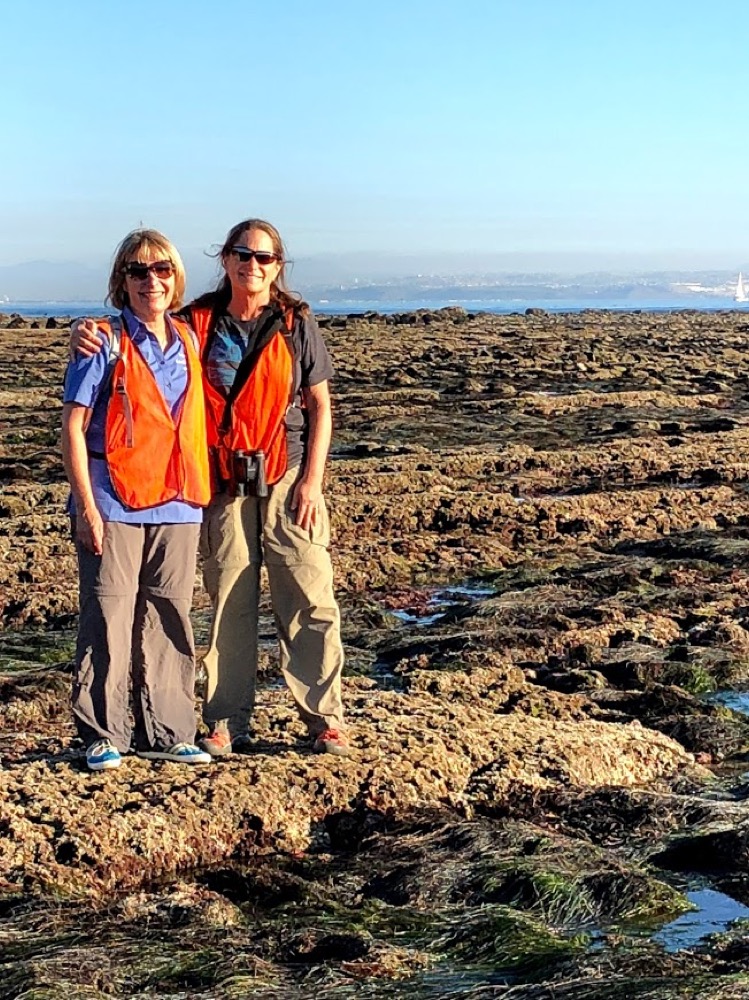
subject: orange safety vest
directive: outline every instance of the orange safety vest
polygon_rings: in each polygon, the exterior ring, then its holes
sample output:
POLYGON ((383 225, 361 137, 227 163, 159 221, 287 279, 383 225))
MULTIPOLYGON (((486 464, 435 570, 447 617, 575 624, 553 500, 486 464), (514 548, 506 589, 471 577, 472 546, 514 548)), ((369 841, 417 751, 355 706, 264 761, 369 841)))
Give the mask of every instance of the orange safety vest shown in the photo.
MULTIPOLYGON (((111 380, 111 394, 107 409, 105 429, 105 456, 114 491, 123 504, 137 510, 153 507, 174 500, 182 500, 200 506, 208 505, 211 497, 204 398, 200 360, 189 329, 184 322, 172 317, 172 323, 183 344, 187 361, 188 382, 177 419, 173 417, 150 368, 124 328, 120 348, 120 355, 114 364, 111 380)), ((109 334, 112 325, 107 321, 97 322, 109 334)))
MULTIPOLYGON (((208 444, 215 461, 215 474, 221 483, 232 480, 233 453, 237 451, 264 452, 266 481, 270 485, 280 481, 287 469, 287 439, 285 417, 293 399, 293 356, 289 341, 295 318, 293 308, 285 312, 285 330, 277 330, 262 350, 242 387, 234 397, 227 414, 227 398, 210 384, 203 368, 203 382, 206 401, 208 444)), ((210 307, 192 307, 191 322, 199 340, 204 361, 209 339, 215 321, 214 312, 210 307)))

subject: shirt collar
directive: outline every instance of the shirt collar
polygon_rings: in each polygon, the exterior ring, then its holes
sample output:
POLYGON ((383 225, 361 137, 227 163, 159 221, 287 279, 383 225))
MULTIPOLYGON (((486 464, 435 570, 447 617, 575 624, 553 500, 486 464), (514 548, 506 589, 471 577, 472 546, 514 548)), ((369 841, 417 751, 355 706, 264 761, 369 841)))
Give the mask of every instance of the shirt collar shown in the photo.
MULTIPOLYGON (((141 343, 153 336, 142 321, 134 314, 130 307, 125 305, 122 312, 129 334, 134 343, 141 343)), ((166 319, 167 325, 170 331, 174 332, 174 328, 169 314, 167 312, 166 319)))
POLYGON ((134 342, 141 342, 147 338, 149 333, 145 325, 133 312, 127 304, 123 309, 123 315, 129 335, 134 342))

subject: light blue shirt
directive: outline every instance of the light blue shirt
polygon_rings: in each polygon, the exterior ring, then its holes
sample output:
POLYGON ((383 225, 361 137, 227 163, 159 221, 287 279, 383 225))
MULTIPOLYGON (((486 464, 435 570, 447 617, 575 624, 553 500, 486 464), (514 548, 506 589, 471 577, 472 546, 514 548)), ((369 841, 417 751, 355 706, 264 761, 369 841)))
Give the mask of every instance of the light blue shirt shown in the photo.
MULTIPOLYGON (((171 322, 167 316, 172 336, 164 351, 155 337, 127 306, 121 317, 133 343, 150 369, 173 417, 178 417, 188 382, 187 360, 184 347, 171 322)), ((101 392, 109 361, 110 345, 107 337, 101 337, 104 343, 101 352, 88 358, 79 356, 69 363, 65 378, 63 401, 82 405, 92 409, 92 417, 86 433, 86 440, 89 451, 103 453, 107 405, 111 392, 111 383, 101 392)), ((103 520, 136 524, 196 523, 202 522, 202 508, 177 500, 141 510, 135 510, 126 506, 116 497, 105 460, 89 457, 89 470, 94 498, 103 520)), ((68 504, 69 512, 75 513, 72 496, 68 504)))

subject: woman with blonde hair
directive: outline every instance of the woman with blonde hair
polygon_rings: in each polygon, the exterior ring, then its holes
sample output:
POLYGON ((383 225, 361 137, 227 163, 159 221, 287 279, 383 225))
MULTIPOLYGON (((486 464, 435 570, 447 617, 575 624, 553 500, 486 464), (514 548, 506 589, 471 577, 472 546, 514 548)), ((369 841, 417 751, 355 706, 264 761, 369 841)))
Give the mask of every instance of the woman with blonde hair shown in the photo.
POLYGON ((133 743, 138 756, 190 764, 210 762, 210 756, 195 745, 194 642, 189 619, 202 510, 211 497, 201 367, 193 331, 168 311, 182 306, 186 278, 180 256, 169 240, 156 230, 138 230, 127 235, 116 251, 109 281, 109 300, 120 313, 96 325, 106 335, 101 353, 71 360, 66 374, 63 413, 63 458, 71 489, 71 516, 79 568, 80 612, 72 702, 75 725, 86 747, 87 767, 95 771, 117 768, 133 743), (130 720, 129 693, 132 687, 133 728, 130 720))

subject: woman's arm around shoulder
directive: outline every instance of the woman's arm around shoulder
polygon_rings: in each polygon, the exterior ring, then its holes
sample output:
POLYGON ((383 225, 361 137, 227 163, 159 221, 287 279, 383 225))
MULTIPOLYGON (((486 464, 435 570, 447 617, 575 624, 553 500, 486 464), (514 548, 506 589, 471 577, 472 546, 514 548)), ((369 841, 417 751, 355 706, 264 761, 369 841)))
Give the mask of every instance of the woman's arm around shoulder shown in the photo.
POLYGON ((69 356, 72 361, 77 355, 84 357, 90 357, 100 352, 107 334, 99 327, 94 319, 87 317, 82 317, 75 320, 71 325, 69 348, 69 356))

